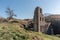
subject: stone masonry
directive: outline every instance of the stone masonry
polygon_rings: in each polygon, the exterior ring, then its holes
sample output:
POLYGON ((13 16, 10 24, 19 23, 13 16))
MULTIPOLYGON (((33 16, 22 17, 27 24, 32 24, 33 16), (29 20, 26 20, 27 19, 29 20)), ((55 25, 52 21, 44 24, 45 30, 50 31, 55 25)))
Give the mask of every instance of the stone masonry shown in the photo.
POLYGON ((45 28, 45 19, 42 13, 42 8, 38 7, 36 7, 34 13, 34 20, 33 18, 34 24, 34 31, 40 32, 44 32, 44 29, 42 28, 45 28))

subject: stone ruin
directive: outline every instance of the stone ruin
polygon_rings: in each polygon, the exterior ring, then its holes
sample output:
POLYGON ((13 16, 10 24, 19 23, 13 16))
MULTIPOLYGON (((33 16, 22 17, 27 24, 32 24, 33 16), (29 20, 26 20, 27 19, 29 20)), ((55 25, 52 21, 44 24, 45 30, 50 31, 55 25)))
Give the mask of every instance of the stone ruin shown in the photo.
POLYGON ((47 34, 52 34, 52 33, 56 35, 56 34, 60 34, 60 15, 52 15, 48 16, 45 18, 47 22, 47 19, 50 23, 51 21, 51 23, 47 31, 47 34), (52 29, 54 30, 51 30, 52 29))
POLYGON ((48 23, 45 21, 45 17, 43 15, 42 8, 38 7, 37 6, 34 12, 34 20, 33 18, 34 24, 34 31, 41 32, 45 33, 47 30, 50 23, 48 23))
POLYGON ((42 8, 38 7, 36 7, 34 13, 33 21, 34 25, 33 23, 34 26, 33 27, 34 31, 39 32, 41 32, 49 34, 60 34, 60 15, 54 15, 50 16, 52 15, 45 17, 44 16, 42 10, 42 8))
MULTIPOLYGON (((27 25, 22 25, 26 27, 24 29, 33 31, 45 33, 50 35, 53 34, 60 34, 60 15, 54 15, 44 16, 43 13, 42 8, 38 7, 36 7, 34 11, 34 15, 33 19, 29 20, 31 19, 25 19, 24 21, 28 22, 27 23, 27 25)), ((25 24, 26 24, 26 23, 25 22, 25 24)))
POLYGON ((42 8, 38 7, 37 6, 34 12, 34 20, 33 18, 34 24, 34 31, 43 32, 44 29, 43 29, 45 26, 45 19, 42 13, 42 8))

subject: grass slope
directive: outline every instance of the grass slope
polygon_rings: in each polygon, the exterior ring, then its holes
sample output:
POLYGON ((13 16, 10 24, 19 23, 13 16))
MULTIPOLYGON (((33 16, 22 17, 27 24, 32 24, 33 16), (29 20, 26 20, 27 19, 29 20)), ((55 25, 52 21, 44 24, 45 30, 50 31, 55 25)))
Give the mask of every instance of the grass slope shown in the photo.
POLYGON ((40 33, 36 32, 28 31, 20 27, 19 24, 15 23, 11 24, 12 23, 0 23, 0 40, 60 40, 60 38, 52 36, 47 35, 40 33))

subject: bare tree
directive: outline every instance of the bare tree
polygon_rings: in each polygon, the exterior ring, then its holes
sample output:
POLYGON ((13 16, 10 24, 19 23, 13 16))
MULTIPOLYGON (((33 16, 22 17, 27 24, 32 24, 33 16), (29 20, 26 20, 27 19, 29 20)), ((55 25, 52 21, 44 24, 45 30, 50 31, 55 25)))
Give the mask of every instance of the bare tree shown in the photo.
POLYGON ((15 14, 14 14, 13 10, 12 10, 8 7, 6 11, 7 15, 8 13, 8 18, 10 19, 14 18, 12 17, 17 15, 15 14))

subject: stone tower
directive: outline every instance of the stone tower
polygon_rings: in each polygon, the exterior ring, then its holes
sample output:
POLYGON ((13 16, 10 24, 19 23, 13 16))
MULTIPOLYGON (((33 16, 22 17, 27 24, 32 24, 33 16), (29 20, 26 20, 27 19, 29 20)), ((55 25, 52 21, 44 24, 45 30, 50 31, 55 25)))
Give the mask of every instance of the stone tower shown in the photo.
POLYGON ((43 27, 44 29, 45 23, 45 19, 42 13, 42 8, 38 7, 36 7, 34 13, 34 20, 33 18, 34 24, 34 31, 39 32, 43 32, 44 31, 43 27))

